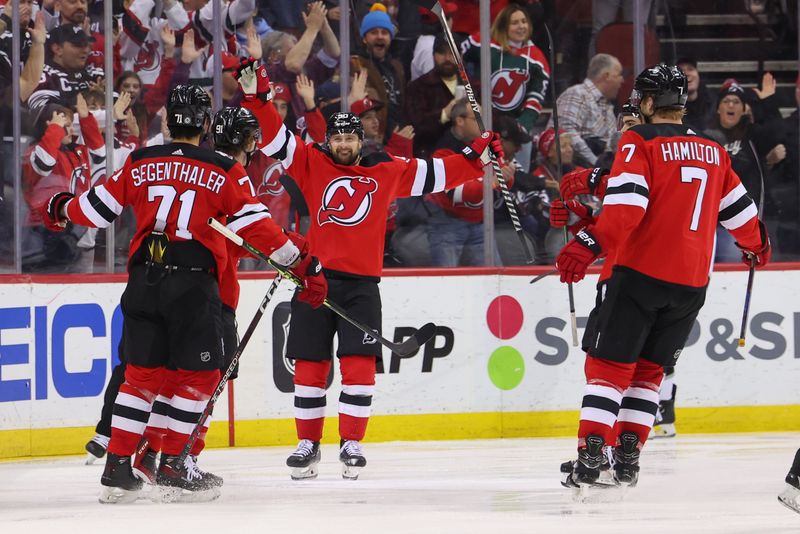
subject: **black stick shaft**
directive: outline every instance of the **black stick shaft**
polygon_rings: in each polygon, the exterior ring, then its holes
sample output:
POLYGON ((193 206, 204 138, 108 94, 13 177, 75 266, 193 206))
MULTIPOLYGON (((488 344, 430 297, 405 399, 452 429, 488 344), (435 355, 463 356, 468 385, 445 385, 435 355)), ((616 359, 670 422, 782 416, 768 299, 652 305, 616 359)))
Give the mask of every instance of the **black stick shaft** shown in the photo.
MULTIPOLYGON (((482 134, 486 130, 474 92, 465 69, 462 57, 456 46, 452 33, 446 21, 445 16, 437 1, 434 10, 440 21, 448 44, 457 64, 460 79, 464 85, 467 98, 474 113, 476 121, 482 134)), ((500 187, 501 195, 507 209, 515 231, 519 238, 523 248, 527 263, 533 263, 534 259, 520 222, 517 210, 507 183, 503 175, 495 154, 490 149, 491 162, 495 177, 500 187)))
POLYGON ((179 465, 182 465, 185 459, 189 454, 212 410, 216 402, 221 395, 243 352, 253 334, 278 286, 282 278, 282 274, 278 273, 273 281, 241 340, 228 367, 220 380, 219 384, 207 403, 206 407, 202 413, 180 455, 179 465))
POLYGON ((745 338, 751 298, 754 280, 756 258, 755 257, 750 257, 750 265, 746 292, 741 326, 739 340, 739 347, 745 347, 745 338))

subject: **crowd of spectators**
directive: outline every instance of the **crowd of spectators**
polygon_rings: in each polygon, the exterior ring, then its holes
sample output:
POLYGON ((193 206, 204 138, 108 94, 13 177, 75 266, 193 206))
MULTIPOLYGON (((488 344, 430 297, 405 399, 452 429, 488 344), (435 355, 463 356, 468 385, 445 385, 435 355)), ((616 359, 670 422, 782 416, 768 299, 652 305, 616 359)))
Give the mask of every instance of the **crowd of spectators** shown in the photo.
MULTIPOLYGON (((177 83, 197 83, 214 93, 213 3, 206 0, 125 0, 114 3, 113 28, 103 28, 103 2, 96 0, 20 0, 20 64, 12 64, 11 1, 0 0, 0 195, 0 254, 8 250, 14 223, 9 196, 15 162, 11 156, 12 112, 19 110, 22 120, 23 270, 30 272, 91 272, 103 260, 104 234, 73 226, 61 234, 48 232, 37 218, 37 207, 56 190, 78 193, 106 178, 106 77, 113 77, 114 169, 136 148, 170 141, 163 122, 166 95, 177 83), (105 39, 112 39, 112 73, 105 72, 105 39), (13 69, 19 69, 19 102, 11 102, 13 69)), ((273 85, 273 101, 288 127, 310 143, 324 143, 326 119, 345 101, 361 119, 365 130, 364 153, 383 151, 398 157, 435 157, 459 151, 481 132, 458 74, 458 65, 435 14, 410 2, 357 0, 345 3, 351 10, 350 94, 340 95, 340 4, 338 0, 224 0, 222 6, 224 42, 220 43, 221 99, 225 106, 238 106, 242 96, 233 74, 241 58, 252 56, 267 66, 273 85)), ((550 263, 564 236, 548 227, 548 207, 558 196, 559 176, 579 167, 610 166, 616 149, 618 98, 626 72, 618 57, 592 51, 600 26, 631 15, 624 2, 593 1, 594 27, 582 77, 554 80, 547 40, 542 39, 542 25, 558 16, 551 3, 537 0, 491 1, 490 59, 492 108, 480 111, 501 135, 507 156, 502 170, 539 263, 550 263), (551 92, 558 83, 559 133, 553 129, 551 92)), ((782 119, 775 99, 775 79, 767 72, 756 89, 747 89, 731 78, 716 95, 704 83, 696 59, 677 60, 690 81, 686 123, 719 141, 732 157, 734 167, 754 199, 764 198, 765 214, 779 253, 800 259, 797 113, 782 119)), ((506 253, 511 224, 492 171, 482 180, 424 198, 402 199, 387 213, 386 266, 447 266, 519 263, 520 256, 506 253), (493 259, 485 253, 484 189, 494 191, 495 254, 493 259)), ((311 217, 300 193, 279 162, 258 153, 247 168, 256 191, 280 225, 302 231, 311 217)), ((477 0, 439 0, 478 95, 481 48, 477 0)), ((124 215, 116 225, 118 265, 124 265, 132 220, 124 215)), ((721 238, 717 259, 728 260, 732 244, 721 238)), ((645 16, 655 15, 648 1, 645 16)), ((800 104, 800 79, 795 96, 800 104)))

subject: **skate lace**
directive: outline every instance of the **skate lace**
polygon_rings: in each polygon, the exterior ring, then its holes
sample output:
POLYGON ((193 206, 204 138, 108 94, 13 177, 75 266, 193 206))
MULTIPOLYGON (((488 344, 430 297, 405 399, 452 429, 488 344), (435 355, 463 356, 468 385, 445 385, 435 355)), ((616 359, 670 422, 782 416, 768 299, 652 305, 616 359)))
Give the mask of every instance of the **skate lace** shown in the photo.
POLYGON ((313 441, 304 439, 300 441, 295 452, 293 454, 296 456, 310 456, 313 452, 313 441))
POLYGON ((203 478, 204 472, 197 466, 194 458, 191 455, 186 457, 184 464, 186 471, 186 480, 191 481, 197 480, 203 478))
POLYGON ((347 455, 351 456, 363 456, 363 450, 360 444, 360 442, 356 441, 346 441, 342 448, 347 455))

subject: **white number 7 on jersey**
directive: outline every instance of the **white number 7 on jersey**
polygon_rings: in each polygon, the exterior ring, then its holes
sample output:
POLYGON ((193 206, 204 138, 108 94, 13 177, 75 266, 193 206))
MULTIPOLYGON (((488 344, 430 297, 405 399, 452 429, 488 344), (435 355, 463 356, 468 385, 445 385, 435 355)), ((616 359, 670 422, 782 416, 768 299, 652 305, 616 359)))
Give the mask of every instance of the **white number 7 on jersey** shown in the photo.
POLYGON ((681 167, 681 181, 684 183, 690 183, 694 180, 700 180, 700 186, 696 198, 695 205, 690 226, 690 231, 697 231, 699 225, 699 221, 702 208, 702 204, 707 182, 707 172, 705 169, 696 167, 681 167))

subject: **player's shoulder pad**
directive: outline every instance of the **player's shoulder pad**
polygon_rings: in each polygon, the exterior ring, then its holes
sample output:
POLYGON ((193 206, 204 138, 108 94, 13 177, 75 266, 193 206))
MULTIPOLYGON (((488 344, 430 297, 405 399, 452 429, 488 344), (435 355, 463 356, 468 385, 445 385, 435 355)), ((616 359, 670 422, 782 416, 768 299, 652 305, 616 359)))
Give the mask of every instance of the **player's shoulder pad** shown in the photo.
POLYGON ((131 159, 132 163, 151 158, 159 158, 182 157, 206 163, 217 166, 227 173, 237 162, 225 154, 188 144, 182 143, 168 143, 170 144, 159 145, 141 148, 135 151, 131 154, 131 159))

